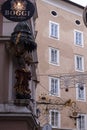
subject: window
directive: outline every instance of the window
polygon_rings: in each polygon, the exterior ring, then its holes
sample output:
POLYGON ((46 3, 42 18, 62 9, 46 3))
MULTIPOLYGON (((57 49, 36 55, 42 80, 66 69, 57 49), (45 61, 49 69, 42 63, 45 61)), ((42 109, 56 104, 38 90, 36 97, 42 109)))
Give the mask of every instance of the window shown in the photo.
POLYGON ((58 39, 59 37, 59 24, 54 22, 51 22, 50 20, 49 25, 49 33, 50 37, 58 39))
POLYGON ((56 96, 60 96, 60 87, 59 78, 51 77, 49 79, 49 88, 50 94, 56 96))
POLYGON ((79 117, 77 120, 77 129, 80 130, 85 130, 86 128, 86 115, 84 114, 80 114, 78 115, 79 117))
POLYGON ((59 111, 55 110, 50 110, 50 124, 52 127, 53 128, 60 128, 60 115, 59 111))
POLYGON ((79 46, 82 46, 83 44, 83 32, 75 30, 74 33, 74 43, 79 46))
POLYGON ((79 25, 81 24, 80 21, 80 20, 76 20, 75 22, 78 26, 79 25))
POLYGON ((75 69, 78 71, 84 71, 84 57, 79 55, 75 55, 75 69))
POLYGON ((81 83, 77 83, 76 86, 76 94, 77 100, 85 101, 83 100, 85 100, 85 84, 81 83))
POLYGON ((51 13, 53 16, 57 16, 57 12, 55 11, 51 11, 51 13))
POLYGON ((49 62, 54 65, 58 65, 59 63, 59 50, 58 50, 54 48, 51 48, 50 46, 49 51, 49 62))

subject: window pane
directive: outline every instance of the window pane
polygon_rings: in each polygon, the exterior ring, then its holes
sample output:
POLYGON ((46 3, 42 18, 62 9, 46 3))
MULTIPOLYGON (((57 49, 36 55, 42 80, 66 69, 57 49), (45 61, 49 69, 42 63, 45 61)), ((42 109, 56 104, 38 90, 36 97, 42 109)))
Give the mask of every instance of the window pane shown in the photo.
POLYGON ((54 125, 54 118, 55 120, 54 116, 54 112, 51 112, 51 123, 53 127, 54 125))
POLYGON ((55 50, 54 53, 54 62, 57 63, 57 58, 58 58, 57 54, 57 50, 55 50))
POLYGON ((79 57, 77 57, 77 68, 79 69, 80 66, 79 61, 79 57))
POLYGON ((58 92, 58 80, 55 80, 55 93, 57 96, 58 92))
POLYGON ((55 112, 55 126, 58 126, 58 112, 55 112))
POLYGON ((78 92, 78 99, 81 100, 85 100, 85 93, 84 84, 80 83, 77 84, 78 92))
POLYGON ((58 54, 59 56, 58 50, 54 48, 50 48, 50 56, 49 54, 50 58, 49 56, 50 62, 50 63, 54 63, 53 64, 57 65, 59 61, 59 57, 58 54))
POLYGON ((58 25, 55 25, 55 37, 58 37, 58 25))
POLYGON ((58 24, 56 23, 52 23, 51 21, 50 26, 50 32, 51 30, 50 35, 51 37, 58 38, 58 24))
POLYGON ((82 33, 77 31, 75 31, 75 42, 76 44, 81 46, 82 44, 82 33))
POLYGON ((79 34, 79 44, 83 43, 82 42, 82 36, 80 32, 79 34))
POLYGON ((51 118, 51 123, 52 127, 58 128, 59 126, 59 115, 58 111, 53 110, 50 112, 51 116, 50 114, 51 118))
POLYGON ((54 89, 54 79, 52 79, 51 82, 51 92, 53 95, 55 90, 54 89))
POLYGON ((79 115, 81 116, 78 120, 78 128, 81 130, 85 130, 85 116, 83 115, 79 115))
POLYGON ((54 36, 54 24, 51 23, 51 36, 54 36))
POLYGON ((82 71, 84 70, 84 65, 83 67, 84 63, 83 65, 84 61, 83 63, 83 57, 78 55, 77 57, 76 55, 76 69, 82 71))
POLYGON ((52 48, 51 53, 51 61, 54 62, 54 58, 55 54, 54 56, 54 50, 52 48))
POLYGON ((83 115, 81 118, 82 119, 81 122, 81 128, 85 128, 85 120, 83 115))
POLYGON ((50 80, 50 89, 51 95, 55 95, 58 96, 59 94, 59 80, 60 79, 51 77, 50 80))

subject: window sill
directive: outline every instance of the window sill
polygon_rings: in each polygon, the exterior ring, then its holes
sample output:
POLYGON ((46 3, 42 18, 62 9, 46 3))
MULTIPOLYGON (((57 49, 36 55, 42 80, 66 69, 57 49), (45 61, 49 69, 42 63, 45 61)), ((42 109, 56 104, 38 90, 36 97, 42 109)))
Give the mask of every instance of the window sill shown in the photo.
POLYGON ((84 70, 76 69, 75 70, 75 71, 82 72, 84 72, 84 70))
POLYGON ((59 63, 55 63, 49 62, 50 65, 56 66, 60 66, 59 63))
POLYGON ((57 37, 49 36, 49 38, 55 40, 59 40, 59 38, 57 37))
POLYGON ((77 101, 84 102, 86 102, 86 99, 77 99, 77 101))
POLYGON ((50 96, 59 97, 60 97, 60 94, 55 95, 57 94, 53 94, 49 93, 50 96))

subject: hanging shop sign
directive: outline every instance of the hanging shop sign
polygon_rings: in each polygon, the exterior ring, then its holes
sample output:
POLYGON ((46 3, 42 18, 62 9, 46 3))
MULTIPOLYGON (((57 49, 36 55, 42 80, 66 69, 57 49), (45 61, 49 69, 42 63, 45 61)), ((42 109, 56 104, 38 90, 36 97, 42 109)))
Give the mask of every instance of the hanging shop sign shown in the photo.
POLYGON ((83 21, 86 27, 87 27, 87 5, 84 9, 83 14, 83 21))
POLYGON ((50 124, 45 124, 42 129, 43 130, 52 130, 52 128, 50 124))
POLYGON ((34 4, 27 0, 8 0, 2 4, 1 8, 1 12, 3 16, 9 20, 16 22, 18 22, 25 21, 29 19, 33 16, 35 9, 34 5, 32 5, 34 4))

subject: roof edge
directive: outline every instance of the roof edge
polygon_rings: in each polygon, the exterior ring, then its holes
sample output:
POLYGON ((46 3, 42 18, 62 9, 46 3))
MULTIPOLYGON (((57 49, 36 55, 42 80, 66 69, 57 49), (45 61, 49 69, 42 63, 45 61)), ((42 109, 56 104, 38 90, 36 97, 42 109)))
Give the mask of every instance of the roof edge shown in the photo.
POLYGON ((84 6, 78 4, 69 0, 60 0, 66 2, 73 5, 78 7, 82 9, 84 9, 84 6))

